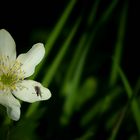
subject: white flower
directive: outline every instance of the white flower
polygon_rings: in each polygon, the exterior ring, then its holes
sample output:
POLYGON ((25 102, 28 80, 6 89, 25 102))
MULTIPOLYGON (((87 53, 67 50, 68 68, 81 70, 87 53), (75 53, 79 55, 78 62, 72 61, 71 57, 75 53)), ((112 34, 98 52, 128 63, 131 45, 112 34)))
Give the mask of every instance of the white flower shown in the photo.
POLYGON ((45 100, 49 99, 51 96, 50 90, 44 87, 39 83, 35 81, 31 80, 25 80, 23 79, 30 76, 34 73, 35 67, 35 66, 39 64, 43 57, 45 53, 44 45, 42 43, 38 43, 34 45, 33 46, 27 53, 21 54, 16 58, 16 48, 15 43, 12 37, 6 30, 2 29, 0 31, 0 104, 1 104, 7 108, 7 112, 9 117, 13 120, 17 121, 20 117, 20 106, 21 108, 20 102, 16 99, 18 98, 23 101, 31 103, 38 101, 45 100))

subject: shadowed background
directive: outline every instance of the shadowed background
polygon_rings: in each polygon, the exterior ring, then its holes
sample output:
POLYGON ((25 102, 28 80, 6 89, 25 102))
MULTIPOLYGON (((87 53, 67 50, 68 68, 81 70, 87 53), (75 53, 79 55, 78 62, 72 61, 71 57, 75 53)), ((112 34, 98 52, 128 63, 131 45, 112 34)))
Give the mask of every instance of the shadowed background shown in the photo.
POLYGON ((5 139, 10 125, 9 138, 11 140, 29 140, 36 140, 40 139, 45 140, 88 140, 92 139, 103 140, 111 140, 120 139, 137 140, 140 133, 140 123, 139 97, 137 93, 139 92, 139 65, 134 64, 139 60, 138 48, 136 46, 136 39, 134 39, 134 31, 136 28, 133 21, 135 21, 134 16, 133 16, 135 12, 133 3, 126 0, 125 1, 109 0, 104 1, 102 0, 64 0, 60 1, 52 0, 34 2, 31 6, 26 2, 18 2, 14 7, 12 3, 5 6, 3 5, 6 9, 1 8, 0 23, 0 28, 4 28, 9 31, 15 40, 18 54, 25 52, 30 49, 32 45, 38 42, 44 42, 46 50, 46 55, 42 63, 37 66, 35 74, 29 78, 32 78, 40 82, 51 90, 52 94, 52 98, 47 101, 32 104, 22 103, 21 114, 21 118, 19 122, 10 122, 7 117, 4 109, 1 105, 0 116, 1 120, 0 135, 0 139, 5 139), (3 12, 7 9, 7 12, 3 12))

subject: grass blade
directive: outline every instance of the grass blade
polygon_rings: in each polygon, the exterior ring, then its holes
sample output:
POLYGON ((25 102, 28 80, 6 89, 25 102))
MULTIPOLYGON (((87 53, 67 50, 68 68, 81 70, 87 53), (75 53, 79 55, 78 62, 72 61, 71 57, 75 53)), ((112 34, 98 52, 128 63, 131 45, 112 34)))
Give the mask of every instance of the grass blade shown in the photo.
POLYGON ((122 13, 119 25, 118 34, 115 48, 115 52, 113 58, 112 68, 111 68, 110 83, 109 81, 110 86, 112 86, 116 83, 118 74, 117 69, 117 68, 120 64, 121 57, 122 53, 123 45, 125 33, 126 20, 127 14, 127 4, 125 3, 122 13))
MULTIPOLYGON (((49 85, 53 78, 57 69, 59 66, 61 62, 61 61, 66 53, 67 50, 70 45, 70 43, 74 36, 80 23, 81 19, 81 17, 79 17, 79 18, 76 22, 74 26, 66 40, 62 46, 52 65, 51 65, 49 70, 48 71, 45 75, 45 76, 42 82, 44 86, 45 85, 47 84, 47 86, 49 85)), ((26 116, 27 117, 28 117, 35 112, 35 111, 39 105, 39 102, 33 104, 32 103, 27 111, 26 116)))
POLYGON ((140 122, 139 118, 140 116, 140 112, 139 105, 136 99, 135 98, 136 94, 137 94, 140 88, 139 86, 140 82, 140 78, 138 81, 135 88, 134 93, 132 90, 132 88, 131 88, 129 83, 122 70, 120 69, 122 68, 118 68, 119 74, 120 75, 124 85, 126 91, 129 99, 127 104, 122 111, 119 119, 117 122, 116 126, 115 126, 109 139, 110 140, 115 140, 120 127, 124 118, 126 114, 129 109, 129 105, 131 105, 131 109, 133 113, 134 118, 138 129, 139 135, 140 133, 140 122))
POLYGON ((62 46, 59 52, 55 58, 52 64, 49 69, 46 73, 45 76, 42 81, 42 84, 44 85, 48 84, 46 85, 50 84, 60 64, 65 55, 68 48, 69 47, 72 40, 78 28, 81 21, 81 17, 79 17, 71 31, 68 37, 62 46))
POLYGON ((61 32, 61 31, 63 28, 73 8, 76 2, 76 0, 71 0, 68 4, 62 15, 56 25, 51 33, 49 38, 48 39, 46 44, 45 45, 46 52, 45 54, 44 61, 43 61, 38 65, 34 74, 31 78, 31 79, 35 79, 37 76, 39 72, 43 66, 47 57, 53 46, 56 40, 61 32))
MULTIPOLYGON (((135 121, 136 121, 136 124, 140 135, 140 118, 139 120, 140 116, 140 110, 139 105, 136 99, 135 98, 132 100, 131 107, 135 121)), ((125 88, 127 94, 129 99, 133 96, 133 91, 126 77, 121 69, 122 68, 118 68, 118 71, 120 76, 125 88)))

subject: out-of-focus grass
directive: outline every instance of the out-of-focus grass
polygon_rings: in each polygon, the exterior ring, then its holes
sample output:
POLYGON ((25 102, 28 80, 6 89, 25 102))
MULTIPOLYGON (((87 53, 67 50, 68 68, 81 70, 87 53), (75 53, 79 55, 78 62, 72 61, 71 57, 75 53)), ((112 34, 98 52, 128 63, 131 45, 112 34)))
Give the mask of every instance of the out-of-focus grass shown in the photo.
MULTIPOLYGON (((131 82, 127 79, 125 74, 121 68, 124 48, 127 20, 127 15, 128 5, 127 1, 123 2, 115 0, 108 2, 102 10, 105 1, 101 0, 96 0, 85 10, 80 8, 79 14, 74 15, 73 11, 74 11, 79 2, 75 0, 70 0, 57 23, 47 39, 45 44, 46 54, 44 59, 41 64, 37 68, 35 74, 30 78, 35 80, 43 69, 43 78, 40 80, 43 85, 48 87, 52 92, 52 98, 44 103, 38 102, 30 105, 25 112, 22 112, 21 120, 16 123, 12 123, 6 118, 2 124, 0 129, 1 133, 1 137, 5 138, 4 134, 8 128, 8 124, 13 125, 10 129, 9 138, 12 140, 17 140, 22 139, 27 140, 48 139, 89 140, 91 139, 114 140, 121 137, 121 129, 123 129, 123 123, 127 122, 129 129, 122 132, 127 133, 126 139, 130 139, 137 138, 140 133, 140 120, 139 103, 137 99, 134 95, 135 92, 130 85, 131 82), (103 32, 107 28, 111 31, 107 25, 111 23, 112 25, 112 20, 115 20, 116 24, 112 26, 118 30, 114 30, 114 40, 111 47, 114 54, 108 52, 111 63, 106 62, 102 56, 103 53, 107 58, 106 52, 102 52, 102 47, 97 44, 103 41, 103 37, 109 36, 109 32, 103 32), (99 62, 102 67, 104 60, 107 64, 102 68, 105 73, 107 78, 104 78, 100 73, 99 62), (60 38, 58 49, 53 48, 60 38), (47 58, 51 56, 51 63, 46 64, 47 58), (66 27, 67 29, 65 35, 62 34, 66 27), (125 115, 129 112, 129 118, 125 115), (129 126, 129 119, 132 124, 129 126), (137 132, 132 131, 133 127, 137 132), (129 109, 129 104, 131 107, 131 112, 129 109), (56 55, 54 57, 53 53, 54 51, 56 55), (74 16, 78 16, 76 18, 72 18, 74 16), (74 21, 70 21, 71 17, 74 21), (65 26, 70 24, 73 26, 65 26), (123 98, 126 101, 122 102, 123 98), (93 57, 98 55, 100 57, 93 57), (113 17, 117 14, 116 18, 113 17), (97 58, 94 61, 93 58, 97 58), (60 41, 64 38, 62 42, 60 41)), ((109 44, 103 44, 106 49, 109 44)))
POLYGON ((77 30, 79 26, 81 21, 81 17, 79 17, 72 29, 69 35, 66 39, 60 50, 54 60, 49 69, 47 68, 49 70, 45 70, 47 71, 45 76, 42 81, 43 86, 44 85, 48 85, 47 84, 49 85, 53 79, 54 76, 57 71, 57 70, 59 66, 60 64, 61 66, 61 62, 64 58, 67 52, 68 48, 69 46, 70 48, 70 44, 75 35, 77 30))
MULTIPOLYGON (((133 114, 134 118, 136 122, 137 127, 140 134, 140 118, 139 120, 140 115, 140 111, 139 104, 135 97, 134 98, 131 103, 131 107, 133 114)), ((135 95, 129 83, 122 70, 119 68, 119 73, 121 77, 123 83, 127 94, 129 99, 133 97, 135 95)))
POLYGON ((110 86, 112 86, 117 82, 118 72, 117 67, 118 69, 118 67, 121 63, 121 58, 123 47, 124 40, 125 34, 126 23, 127 13, 128 8, 127 5, 129 4, 125 3, 124 2, 124 7, 122 11, 122 16, 121 14, 120 20, 118 32, 116 44, 115 48, 115 52, 113 56, 113 61, 111 70, 110 81, 110 86))
POLYGON ((118 72, 121 78, 125 88, 127 94, 129 99, 128 102, 124 108, 122 109, 121 114, 118 121, 117 122, 115 127, 114 125, 114 128, 112 132, 111 136, 109 140, 115 140, 120 127, 121 127, 121 124, 123 120, 124 119, 126 114, 129 109, 129 107, 130 105, 133 113, 133 115, 139 132, 139 129, 140 125, 139 127, 140 121, 139 123, 140 110, 139 105, 136 99, 135 100, 135 96, 139 90, 140 79, 139 81, 138 79, 138 83, 136 85, 136 89, 132 91, 132 88, 131 88, 129 83, 126 77, 121 69, 121 68, 118 67, 117 70, 118 68, 118 72))
MULTIPOLYGON (((53 79, 53 77, 54 77, 57 70, 63 58, 66 53, 67 50, 70 45, 70 43, 76 32, 79 24, 80 24, 81 18, 81 16, 76 22, 74 26, 66 40, 62 46, 58 54, 54 60, 51 66, 47 71, 45 76, 44 77, 42 81, 42 83, 45 87, 45 85, 49 85, 53 79)), ((39 102, 35 104, 32 104, 29 108, 27 112, 26 117, 28 117, 33 113, 35 112, 39 104, 39 102)))
POLYGON ((40 63, 36 69, 36 71, 32 77, 30 78, 35 79, 39 72, 43 66, 43 64, 44 64, 47 57, 49 53, 53 47, 54 44, 56 40, 60 34, 67 20, 70 15, 73 8, 76 2, 76 0, 71 0, 68 4, 62 15, 55 26, 50 35, 49 38, 45 39, 47 40, 47 43, 45 45, 46 51, 44 60, 41 64, 40 63))
MULTIPOLYGON (((117 38, 118 37, 116 42, 115 51, 113 58, 113 60, 111 72, 109 84, 110 86, 114 86, 116 84, 118 76, 118 68, 121 62, 121 58, 123 46, 125 33, 126 22, 127 12, 128 8, 127 10, 128 6, 127 8, 127 3, 125 3, 123 8, 122 13, 120 20, 119 28, 118 30, 118 34, 117 38)), ((119 126, 121 125, 121 121, 119 121, 116 125, 116 126, 113 130, 111 135, 110 140, 115 140, 117 133, 118 129, 119 131, 119 126)))
MULTIPOLYGON (((46 49, 45 58, 48 56, 49 52, 52 48, 54 43, 55 43, 55 41, 58 37, 61 32, 61 31, 67 20, 76 2, 77 1, 73 0, 69 2, 67 7, 66 8, 63 13, 53 30, 50 36, 47 41, 46 45, 45 46, 46 49)), ((78 25, 76 25, 76 27, 72 30, 74 30, 71 34, 67 40, 67 41, 63 48, 64 48, 60 53, 61 57, 63 54, 64 56, 65 50, 69 45, 70 42, 69 42, 72 38, 74 34, 74 32, 75 32, 78 25)), ((31 105, 26 114, 26 117, 30 115, 28 114, 32 114, 32 112, 34 112, 38 106, 40 104, 38 103, 31 105)), ((45 64, 45 59, 36 69, 36 70, 35 74, 30 78, 34 79, 35 79, 35 78, 38 74, 40 70, 43 66, 44 62, 45 64)), ((50 69, 56 70, 55 68, 56 68, 56 63, 58 64, 58 60, 56 58, 55 61, 55 65, 54 63, 51 69, 50 67, 50 69), (53 67, 54 67, 55 67, 54 69, 53 67)), ((45 79, 41 82, 43 83, 47 83, 46 82, 46 78, 47 80, 46 76, 45 79)), ((80 20, 79 22, 78 20, 76 24, 79 24, 80 20)), ((59 55, 56 57, 59 57, 59 59, 61 59, 60 56, 59 55)), ((50 81, 47 81, 48 82, 49 82, 53 79, 50 79, 50 81)), ((53 72, 51 71, 50 71, 51 73, 53 72)), ((47 73, 46 75, 48 77, 47 73)), ((52 73, 51 76, 52 78, 52 73)), ((50 75, 49 76, 50 78, 50 75)), ((48 83, 47 84, 48 86, 48 83)))
MULTIPOLYGON (((61 115, 60 124, 63 125, 67 125, 71 116, 75 110, 76 109, 75 107, 77 104, 77 100, 79 100, 79 85, 81 80, 81 76, 83 71, 86 58, 94 36, 93 32, 92 32, 90 37, 89 37, 87 32, 84 32, 79 40, 78 45, 77 43, 77 48, 75 51, 74 55, 67 72, 63 83, 64 83, 61 90, 62 94, 65 95, 65 99, 62 116, 61 115), (80 61, 79 59, 80 57, 80 61)), ((87 31, 90 29, 93 23, 96 16, 96 14, 98 7, 99 1, 96 1, 92 8, 92 10, 89 15, 87 22, 87 31)), ((81 94, 81 99, 86 100, 86 98, 82 98, 81 94)), ((88 93, 92 93, 93 90, 90 90, 92 91, 88 93)), ((93 81, 93 85, 94 87, 94 83, 93 81)), ((91 96, 90 94, 89 96, 91 96)), ((95 83, 96 85, 96 82, 95 83)))

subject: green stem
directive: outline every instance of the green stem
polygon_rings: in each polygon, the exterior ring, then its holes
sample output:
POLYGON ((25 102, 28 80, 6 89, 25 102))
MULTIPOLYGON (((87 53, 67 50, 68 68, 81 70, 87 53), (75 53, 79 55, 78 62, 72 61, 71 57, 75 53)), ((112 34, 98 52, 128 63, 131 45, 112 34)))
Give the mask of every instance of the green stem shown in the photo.
POLYGON ((139 123, 138 119, 139 115, 137 111, 138 107, 137 108, 137 103, 135 99, 135 98, 138 93, 140 89, 140 77, 138 80, 134 89, 133 95, 132 92, 131 94, 132 90, 128 82, 121 69, 119 67, 119 71, 122 78, 123 76, 122 80, 123 78, 123 82, 126 89, 127 94, 128 92, 129 99, 126 105, 120 115, 119 120, 117 120, 117 122, 115 126, 109 139, 110 140, 115 140, 118 132, 123 120, 124 120, 124 118, 129 110, 130 106, 131 106, 134 116, 134 118, 135 118, 138 129, 139 130, 140 128, 138 123, 139 123))

